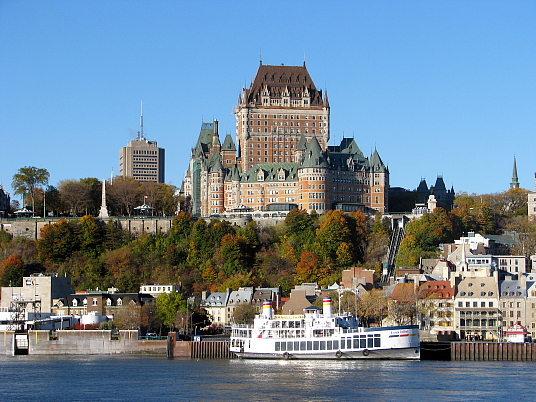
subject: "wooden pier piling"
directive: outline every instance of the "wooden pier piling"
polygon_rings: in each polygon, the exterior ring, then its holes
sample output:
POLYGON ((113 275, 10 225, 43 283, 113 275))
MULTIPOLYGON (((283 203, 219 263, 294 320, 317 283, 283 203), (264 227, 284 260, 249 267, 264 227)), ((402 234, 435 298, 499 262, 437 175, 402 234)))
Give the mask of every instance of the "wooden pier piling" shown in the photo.
POLYGON ((475 342, 451 342, 451 360, 456 361, 536 361, 536 349, 535 344, 529 343, 497 343, 475 342))

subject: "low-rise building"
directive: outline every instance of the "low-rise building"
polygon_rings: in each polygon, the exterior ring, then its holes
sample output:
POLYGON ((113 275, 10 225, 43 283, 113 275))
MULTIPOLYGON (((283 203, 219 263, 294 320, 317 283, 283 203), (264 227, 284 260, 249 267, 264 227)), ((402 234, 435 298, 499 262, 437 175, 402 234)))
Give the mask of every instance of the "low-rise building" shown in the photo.
POLYGON ((428 304, 420 319, 420 328, 424 330, 429 330, 431 335, 437 335, 438 339, 445 337, 449 339, 455 338, 455 310, 454 306, 455 288, 453 283, 448 280, 439 280, 437 281, 428 281, 422 284, 419 288, 419 294, 422 299, 427 301, 428 304))
POLYGON ((143 294, 148 294, 156 298, 161 294, 163 293, 180 292, 180 286, 178 285, 171 285, 173 284, 163 285, 154 284, 152 285, 144 285, 140 286, 140 290, 139 292, 143 294))
POLYGON ((461 339, 472 337, 471 339, 494 340, 500 339, 501 335, 501 329, 498 288, 498 275, 496 271, 493 276, 468 275, 457 278, 457 285, 455 301, 455 328, 461 339))
POLYGON ((200 306, 204 308, 212 320, 212 327, 224 327, 226 324, 226 319, 227 315, 226 312, 227 304, 231 288, 226 292, 211 292, 203 291, 201 299, 200 306))
POLYGON ((243 287, 245 288, 240 288, 236 291, 231 291, 229 295, 227 304, 226 309, 225 324, 228 325, 232 322, 234 312, 236 308, 240 305, 244 303, 250 303, 252 299, 253 293, 253 287, 243 287))
POLYGON ((23 282, 22 287, 1 287, 1 298, 0 307, 4 307, 9 308, 13 302, 25 302, 32 301, 39 302, 39 308, 41 313, 51 313, 53 307, 59 299, 63 298, 72 293, 71 279, 68 277, 61 277, 55 274, 34 274, 27 277, 23 277, 23 282))

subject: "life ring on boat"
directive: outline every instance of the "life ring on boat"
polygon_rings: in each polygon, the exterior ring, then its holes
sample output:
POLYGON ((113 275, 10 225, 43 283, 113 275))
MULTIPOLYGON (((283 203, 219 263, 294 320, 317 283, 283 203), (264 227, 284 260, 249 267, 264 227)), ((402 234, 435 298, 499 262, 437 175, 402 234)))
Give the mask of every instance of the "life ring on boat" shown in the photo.
POLYGON ((342 353, 339 349, 336 353, 336 357, 339 358, 343 357, 342 356, 342 353))
POLYGON ((370 353, 371 352, 367 349, 364 349, 362 353, 363 353, 364 356, 368 356, 370 353))
POLYGON ((283 358, 286 360, 288 360, 290 358, 290 354, 288 352, 284 352, 283 354, 283 358))

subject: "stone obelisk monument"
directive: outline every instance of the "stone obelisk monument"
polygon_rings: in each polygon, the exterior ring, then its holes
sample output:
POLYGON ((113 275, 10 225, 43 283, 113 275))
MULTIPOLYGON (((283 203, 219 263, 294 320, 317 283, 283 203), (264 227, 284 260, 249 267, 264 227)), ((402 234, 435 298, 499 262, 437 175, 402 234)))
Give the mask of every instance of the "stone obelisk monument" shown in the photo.
POLYGON ((102 182, 102 198, 100 210, 99 214, 99 218, 104 219, 108 219, 109 215, 106 204, 106 189, 105 191, 106 182, 104 179, 102 182))

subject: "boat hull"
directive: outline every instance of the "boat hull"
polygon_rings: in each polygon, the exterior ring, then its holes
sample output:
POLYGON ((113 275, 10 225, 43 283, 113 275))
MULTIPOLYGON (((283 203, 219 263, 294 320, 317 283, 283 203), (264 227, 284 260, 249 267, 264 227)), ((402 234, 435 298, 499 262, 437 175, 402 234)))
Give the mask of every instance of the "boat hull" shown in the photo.
POLYGON ((374 350, 346 351, 315 353, 302 353, 296 352, 274 353, 233 352, 240 358, 245 359, 261 359, 284 360, 420 360, 420 347, 408 347, 410 348, 390 349, 378 349, 374 350))

